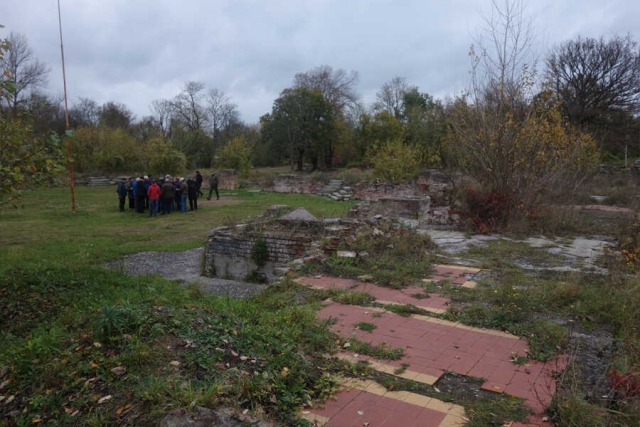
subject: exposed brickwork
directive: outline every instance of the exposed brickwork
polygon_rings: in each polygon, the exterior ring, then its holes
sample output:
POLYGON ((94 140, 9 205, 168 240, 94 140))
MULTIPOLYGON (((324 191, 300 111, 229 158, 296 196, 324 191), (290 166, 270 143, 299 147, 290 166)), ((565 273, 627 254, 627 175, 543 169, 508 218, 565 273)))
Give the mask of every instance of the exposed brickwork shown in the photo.
MULTIPOLYGON (((226 190, 234 190, 238 189, 238 184, 237 171, 234 169, 222 169, 224 170, 217 171, 219 180, 218 188, 226 190)), ((203 188, 208 189, 209 187, 208 180, 210 171, 204 175, 203 188)))
POLYGON ((232 260, 239 260, 244 266, 239 272, 243 275, 256 268, 251 259, 251 251, 260 235, 264 236, 269 253, 269 261, 276 263, 284 263, 304 256, 311 242, 311 238, 307 235, 301 233, 269 232, 259 233, 255 232, 237 232, 222 226, 222 228, 212 230, 205 247, 205 274, 221 277, 232 275, 230 270, 220 271, 215 271, 214 264, 220 268, 220 264, 213 262, 216 256, 232 260))
POLYGON ((313 180, 308 176, 293 174, 285 174, 281 175, 278 175, 275 179, 273 187, 273 191, 279 193, 313 194, 318 193, 324 186, 324 182, 322 181, 313 180))

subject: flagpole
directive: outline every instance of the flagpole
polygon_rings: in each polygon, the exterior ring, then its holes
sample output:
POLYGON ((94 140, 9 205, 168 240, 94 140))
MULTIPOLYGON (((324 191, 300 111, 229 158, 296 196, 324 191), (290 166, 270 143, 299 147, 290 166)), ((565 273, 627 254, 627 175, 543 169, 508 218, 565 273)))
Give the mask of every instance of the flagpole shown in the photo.
POLYGON ((69 182, 71 193, 71 204, 72 212, 76 214, 75 193, 74 187, 73 168, 72 160, 71 137, 73 133, 70 128, 69 119, 66 82, 65 65, 64 50, 63 46, 62 29, 60 5, 60 0, 57 0, 58 10, 61 52, 62 66, 63 84, 65 113, 65 135, 67 142, 67 162, 69 173, 69 182))

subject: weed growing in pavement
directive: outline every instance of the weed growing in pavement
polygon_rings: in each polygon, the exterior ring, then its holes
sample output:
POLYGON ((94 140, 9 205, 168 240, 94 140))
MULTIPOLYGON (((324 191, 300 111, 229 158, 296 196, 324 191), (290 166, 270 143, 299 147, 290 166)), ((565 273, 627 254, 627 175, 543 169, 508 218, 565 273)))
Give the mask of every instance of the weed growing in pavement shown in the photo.
POLYGON ((395 369, 394 372, 395 375, 400 375, 404 373, 410 365, 409 363, 401 363, 401 365, 400 367, 395 369))
POLYGON ((390 348, 387 344, 383 342, 377 345, 374 345, 360 341, 355 338, 350 338, 345 341, 346 348, 351 352, 357 353, 370 356, 380 360, 400 360, 404 355, 404 350, 401 348, 390 348))
POLYGON ((360 322, 354 325, 355 329, 359 329, 370 333, 378 327, 374 324, 366 322, 360 322))
POLYGON ((414 314, 425 315, 429 315, 431 313, 419 307, 413 305, 407 304, 388 304, 383 306, 386 310, 394 313, 401 316, 405 317, 409 317, 414 314))
POLYGON ((342 304, 352 305, 367 306, 372 304, 375 300, 373 296, 365 292, 356 292, 345 290, 337 290, 327 290, 319 291, 320 295, 325 299, 331 298, 333 300, 342 304))
POLYGON ((525 406, 522 399, 506 395, 487 392, 479 390, 483 380, 451 373, 445 374, 434 386, 401 378, 380 372, 370 372, 369 377, 391 391, 406 391, 438 399, 445 402, 452 402, 465 407, 466 416, 470 419, 465 425, 474 427, 501 426, 511 421, 524 421, 530 412, 525 406))

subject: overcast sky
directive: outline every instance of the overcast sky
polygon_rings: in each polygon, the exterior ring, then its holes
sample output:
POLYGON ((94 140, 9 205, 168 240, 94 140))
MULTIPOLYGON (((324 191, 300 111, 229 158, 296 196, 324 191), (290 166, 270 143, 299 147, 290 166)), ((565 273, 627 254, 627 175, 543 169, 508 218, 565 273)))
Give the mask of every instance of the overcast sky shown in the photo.
MULTIPOLYGON (((187 81, 201 81, 226 93, 238 107, 244 122, 253 123, 270 110, 274 100, 283 89, 291 86, 294 75, 323 64, 359 73, 357 90, 366 104, 372 103, 380 86, 395 76, 405 77, 408 83, 439 98, 458 94, 469 85, 469 48, 485 14, 490 12, 491 0, 111 0, 60 0, 61 7, 69 101, 71 105, 81 97, 93 99, 99 103, 114 101, 126 104, 139 118, 150 114, 149 105, 154 99, 173 98, 187 81)), ((593 37, 630 34, 640 43, 640 0, 530 0, 526 10, 537 27, 538 51, 543 55, 552 46, 578 36, 593 37)), ((47 92, 62 95, 62 77, 56 0, 2 0, 0 7, 1 36, 7 36, 10 31, 24 34, 37 57, 51 67, 47 92)))

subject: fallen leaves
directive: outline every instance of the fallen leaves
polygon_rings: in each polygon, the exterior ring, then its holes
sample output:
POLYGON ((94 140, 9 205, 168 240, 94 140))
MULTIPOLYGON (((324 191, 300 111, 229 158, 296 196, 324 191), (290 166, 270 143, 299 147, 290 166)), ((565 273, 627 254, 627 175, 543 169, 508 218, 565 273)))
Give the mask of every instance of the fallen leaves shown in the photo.
POLYGON ((116 415, 120 415, 125 411, 131 408, 132 406, 132 404, 128 404, 121 406, 117 408, 116 413, 116 415))
POLYGON ((126 368, 121 366, 119 366, 111 369, 111 372, 114 374, 119 376, 125 373, 126 372, 126 368))
POLYGON ((107 395, 101 398, 96 402, 99 404, 101 404, 111 399, 112 399, 112 395, 107 395))

